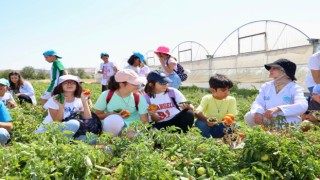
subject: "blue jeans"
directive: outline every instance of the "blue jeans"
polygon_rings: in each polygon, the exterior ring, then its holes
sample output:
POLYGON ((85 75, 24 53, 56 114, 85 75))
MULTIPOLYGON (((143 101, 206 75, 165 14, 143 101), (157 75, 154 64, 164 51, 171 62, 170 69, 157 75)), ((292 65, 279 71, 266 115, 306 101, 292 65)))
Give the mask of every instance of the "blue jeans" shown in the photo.
POLYGON ((173 83, 169 83, 169 87, 172 87, 178 89, 181 84, 181 80, 179 76, 174 72, 175 73, 173 73, 169 75, 168 76, 170 80, 171 78, 172 82, 173 83))
POLYGON ((5 145, 9 139, 10 137, 10 135, 8 131, 4 128, 0 128, 0 143, 1 145, 5 145))
MULTIPOLYGON (((210 138, 211 135, 214 138, 222 138, 225 134, 224 132, 227 127, 226 127, 221 123, 218 124, 211 127, 207 125, 207 123, 203 121, 199 120, 198 119, 195 123, 195 126, 201 130, 201 135, 207 138, 210 138)), ((231 129, 230 128, 230 132, 227 133, 231 133, 231 129)))
POLYGON ((75 120, 71 119, 73 120, 66 121, 61 123, 64 124, 64 127, 60 128, 61 131, 66 131, 66 130, 71 132, 73 132, 69 134, 69 133, 65 136, 69 139, 74 136, 74 135, 78 130, 80 128, 80 124, 79 121, 75 120))

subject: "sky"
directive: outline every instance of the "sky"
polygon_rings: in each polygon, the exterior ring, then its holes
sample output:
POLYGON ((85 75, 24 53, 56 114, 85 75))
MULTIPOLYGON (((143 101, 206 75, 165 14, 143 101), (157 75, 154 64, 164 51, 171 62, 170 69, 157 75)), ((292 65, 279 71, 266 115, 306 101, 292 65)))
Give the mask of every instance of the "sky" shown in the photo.
POLYGON ((134 51, 144 54, 162 45, 167 46, 172 49, 180 43, 186 41, 194 41, 201 44, 212 54, 225 37, 241 25, 258 20, 269 20, 280 21, 300 29, 311 38, 320 38, 320 0, 298 0, 240 0, 160 0, 67 0, 18 0, 14 1, 2 0, 0 4, 0 70, 8 69, 19 70, 28 65, 38 69, 50 69, 51 65, 45 61, 42 53, 47 50, 52 49, 58 52, 65 67, 69 68, 98 67, 101 62, 100 52, 108 52, 110 56, 109 60, 115 62, 119 67, 124 66, 126 61, 134 51))

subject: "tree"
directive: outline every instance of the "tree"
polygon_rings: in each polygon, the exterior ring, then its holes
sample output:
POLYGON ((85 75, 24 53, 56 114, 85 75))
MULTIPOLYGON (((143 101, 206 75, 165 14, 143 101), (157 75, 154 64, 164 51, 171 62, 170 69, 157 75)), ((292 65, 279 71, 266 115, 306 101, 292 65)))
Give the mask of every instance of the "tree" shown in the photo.
POLYGON ((27 66, 23 68, 20 73, 23 78, 28 79, 34 79, 36 77, 36 73, 34 68, 31 66, 27 66))
POLYGON ((85 73, 84 69, 78 68, 77 71, 77 76, 79 76, 81 78, 86 78, 86 71, 85 73))
POLYGON ((68 70, 68 74, 75 75, 77 75, 77 72, 75 68, 69 68, 68 70))
POLYGON ((39 70, 36 76, 36 79, 46 79, 50 78, 50 74, 44 70, 39 70))
POLYGON ((1 71, 0 74, 0 78, 3 78, 8 79, 8 77, 9 73, 13 71, 14 70, 9 69, 7 70, 1 71))

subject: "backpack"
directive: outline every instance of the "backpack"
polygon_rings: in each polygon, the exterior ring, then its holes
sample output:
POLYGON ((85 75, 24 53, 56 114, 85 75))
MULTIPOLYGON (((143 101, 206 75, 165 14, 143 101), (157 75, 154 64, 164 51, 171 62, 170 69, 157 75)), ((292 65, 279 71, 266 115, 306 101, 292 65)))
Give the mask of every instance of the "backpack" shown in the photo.
POLYGON ((102 124, 100 120, 96 114, 92 112, 91 111, 92 118, 90 119, 84 119, 79 112, 77 112, 70 114, 70 115, 62 120, 62 122, 67 121, 73 119, 79 121, 80 125, 79 129, 78 130, 74 135, 74 137, 79 137, 80 135, 84 135, 88 132, 90 132, 99 135, 102 133, 102 124))
MULTIPOLYGON (((179 77, 180 77, 181 81, 183 81, 187 80, 188 76, 185 72, 183 66, 179 63, 177 63, 177 70, 174 69, 173 71, 176 72, 179 77)), ((166 62, 166 63, 168 67, 168 59, 166 62)))
MULTIPOLYGON (((168 94, 170 98, 171 101, 178 110, 181 111, 180 108, 177 103, 175 99, 175 95, 174 90, 173 88, 168 88, 168 94)), ((151 104, 150 97, 149 98, 148 94, 144 94, 144 96, 146 100, 146 101, 149 105, 151 104)))
MULTIPOLYGON (((137 93, 133 93, 135 104, 136 109, 138 112, 138 106, 140 98, 139 94, 137 93)), ((116 90, 112 90, 110 89, 106 98, 106 103, 108 104, 110 101, 115 91, 116 90)))

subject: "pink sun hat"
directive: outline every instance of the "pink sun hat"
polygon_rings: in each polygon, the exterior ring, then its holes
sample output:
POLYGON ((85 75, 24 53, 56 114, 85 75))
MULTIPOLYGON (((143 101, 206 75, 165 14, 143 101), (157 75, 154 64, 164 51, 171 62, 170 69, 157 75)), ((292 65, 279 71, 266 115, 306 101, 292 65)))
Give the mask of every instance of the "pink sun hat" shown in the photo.
POLYGON ((122 69, 124 70, 119 70, 115 75, 115 81, 120 83, 121 82, 127 82, 131 84, 138 85, 145 84, 147 78, 139 76, 136 72, 130 69, 122 69))
POLYGON ((161 53, 170 55, 170 51, 168 47, 164 46, 159 46, 156 51, 153 52, 156 54, 161 53))

